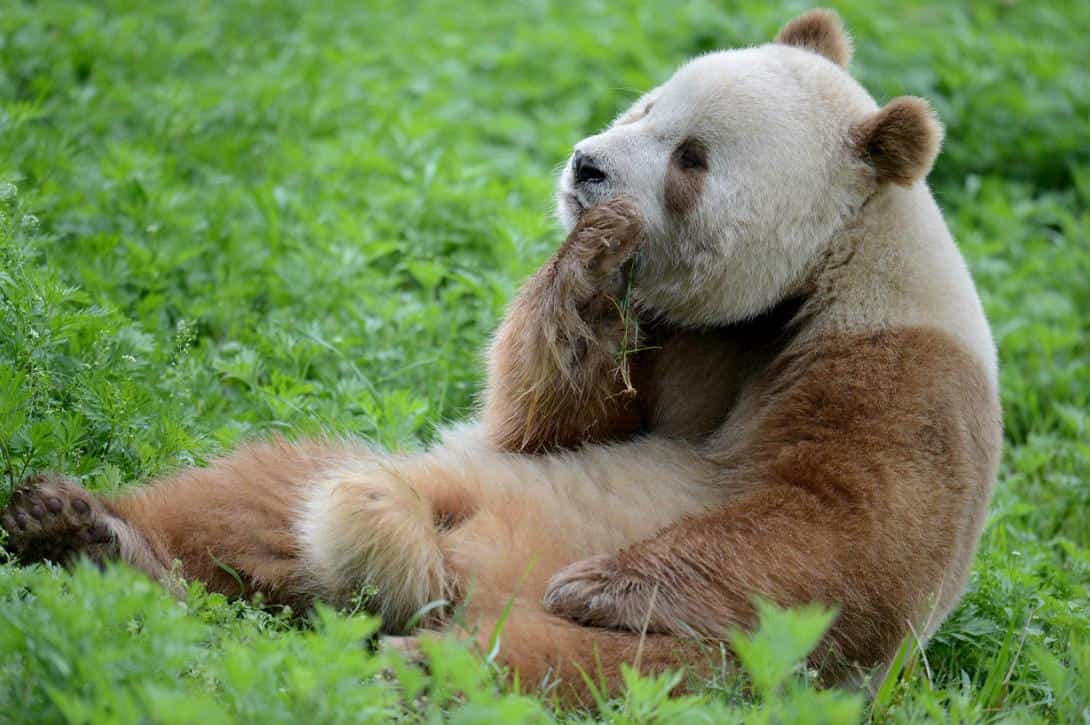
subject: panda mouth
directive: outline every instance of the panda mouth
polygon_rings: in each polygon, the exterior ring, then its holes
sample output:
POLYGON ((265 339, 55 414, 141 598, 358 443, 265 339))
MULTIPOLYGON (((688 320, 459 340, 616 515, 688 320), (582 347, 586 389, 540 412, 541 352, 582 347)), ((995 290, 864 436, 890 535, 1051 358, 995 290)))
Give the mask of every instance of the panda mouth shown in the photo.
POLYGON ((566 192, 563 194, 564 200, 573 216, 579 217, 584 212, 587 207, 578 197, 574 192, 566 192))

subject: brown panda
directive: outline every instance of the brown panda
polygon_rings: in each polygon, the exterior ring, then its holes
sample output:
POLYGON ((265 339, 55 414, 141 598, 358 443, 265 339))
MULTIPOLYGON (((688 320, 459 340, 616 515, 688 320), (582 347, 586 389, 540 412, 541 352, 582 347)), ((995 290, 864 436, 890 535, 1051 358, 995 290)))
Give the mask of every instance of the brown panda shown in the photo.
POLYGON ((304 608, 315 599, 346 606, 365 585, 378 590, 372 605, 400 648, 452 626, 446 610, 431 610, 422 633, 405 631, 415 613, 439 598, 463 607, 459 634, 488 641, 505 605, 514 603, 500 637, 500 658, 529 686, 549 678, 572 701, 586 695, 580 669, 615 685, 626 661, 649 671, 700 663, 731 628, 751 626, 757 595, 786 606, 818 602, 838 608, 838 617, 813 657, 830 681, 844 681, 887 663, 910 628, 926 639, 961 595, 995 479, 1001 440, 995 349, 974 286, 924 179, 937 153, 942 130, 924 100, 900 97, 881 108, 845 70, 852 49, 835 13, 813 10, 785 26, 772 44, 699 56, 642 98, 603 132, 579 143, 560 180, 559 207, 569 238, 515 298, 490 348, 488 380, 479 419, 449 430, 429 452, 396 456, 353 442, 265 442, 107 501, 62 478, 38 475, 16 491, 1 518, 11 546, 24 560, 121 559, 170 584, 173 571, 230 595, 244 593, 222 563, 237 572, 246 591, 304 608))

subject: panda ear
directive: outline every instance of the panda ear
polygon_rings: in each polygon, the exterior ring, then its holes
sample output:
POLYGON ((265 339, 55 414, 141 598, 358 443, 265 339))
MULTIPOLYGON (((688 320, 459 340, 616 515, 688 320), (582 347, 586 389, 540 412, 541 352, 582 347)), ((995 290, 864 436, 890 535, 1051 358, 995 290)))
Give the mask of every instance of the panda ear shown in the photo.
POLYGON ((774 42, 806 49, 818 53, 841 67, 846 67, 851 59, 853 47, 851 39, 845 29, 839 16, 835 11, 827 9, 814 9, 803 14, 783 26, 775 38, 774 42))
POLYGON ((906 96, 897 98, 853 127, 851 134, 851 142, 856 152, 874 168, 879 183, 890 182, 908 186, 927 175, 939 151, 943 135, 942 126, 927 101, 921 98, 906 96))

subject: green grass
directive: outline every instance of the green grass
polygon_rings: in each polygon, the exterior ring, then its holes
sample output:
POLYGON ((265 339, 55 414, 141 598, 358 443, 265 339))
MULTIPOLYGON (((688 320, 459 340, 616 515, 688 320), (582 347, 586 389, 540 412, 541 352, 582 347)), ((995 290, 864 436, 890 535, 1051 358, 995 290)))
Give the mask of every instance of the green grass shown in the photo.
MULTIPOLYGON (((250 436, 348 431, 400 449, 426 445, 436 424, 468 415, 481 382, 480 349, 519 282, 559 243, 551 213, 552 171, 578 141, 694 52, 761 41, 804 6, 799 3, 518 2, 105 2, 8 0, 0 14, 0 504, 24 472, 50 468, 77 475, 91 488, 107 492, 180 466, 203 462, 250 436)), ((547 702, 498 689, 490 670, 456 647, 436 651, 429 676, 358 647, 375 623, 324 611, 306 628, 194 588, 183 607, 127 570, 65 572, 0 564, 0 721, 259 721, 603 719, 618 722, 665 720, 1088 721, 1090 714, 1090 76, 1085 63, 1090 4, 1072 2, 876 3, 853 0, 836 4, 858 40, 854 71, 881 101, 908 92, 931 98, 947 127, 947 142, 931 180, 980 287, 999 344, 1006 443, 998 490, 965 600, 924 653, 912 650, 872 703, 839 691, 817 691, 792 670, 825 621, 821 614, 766 614, 766 627, 746 645, 746 670, 706 683, 693 697, 668 702, 669 679, 632 681, 628 695, 591 714, 554 715, 547 702)))

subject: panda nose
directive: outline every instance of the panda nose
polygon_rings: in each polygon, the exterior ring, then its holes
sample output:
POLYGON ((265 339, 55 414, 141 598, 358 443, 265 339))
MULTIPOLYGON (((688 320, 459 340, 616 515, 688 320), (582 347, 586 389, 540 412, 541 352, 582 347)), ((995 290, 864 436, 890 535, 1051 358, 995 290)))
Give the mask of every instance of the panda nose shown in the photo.
POLYGON ((572 159, 572 166, 574 174, 574 179, 577 184, 603 182, 607 177, 606 173, 600 169, 593 159, 593 158, 582 152, 577 150, 572 159))

